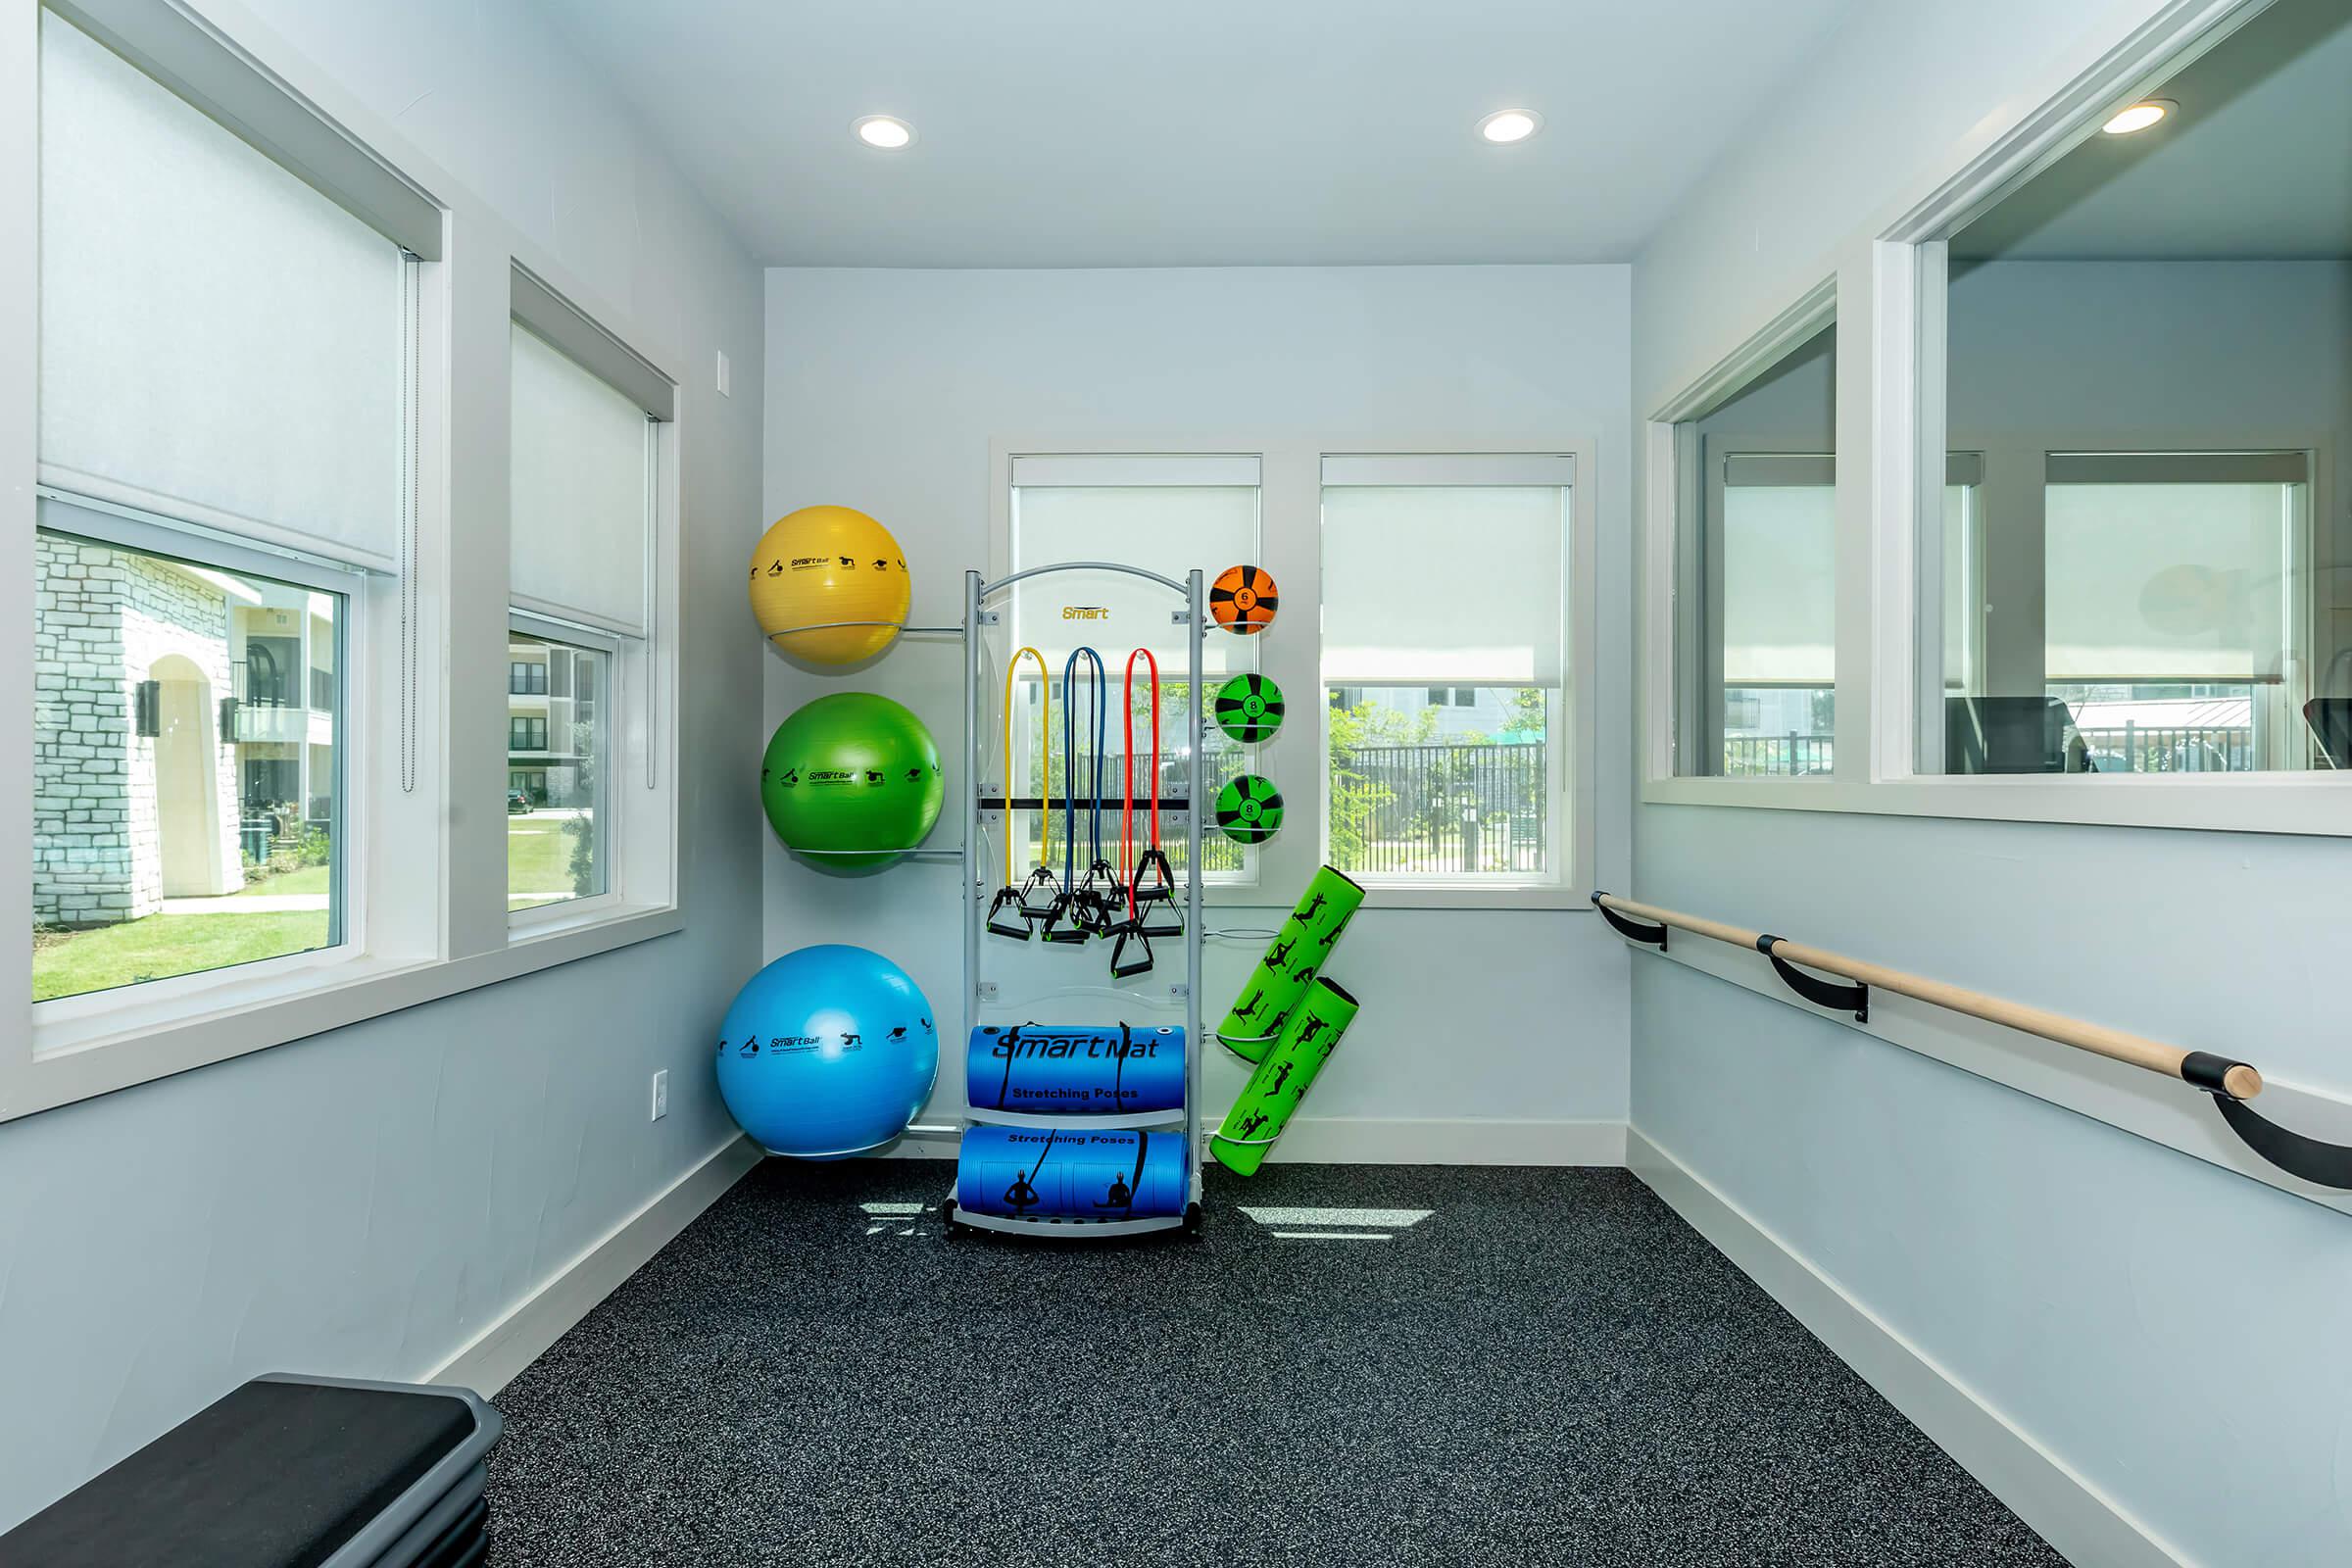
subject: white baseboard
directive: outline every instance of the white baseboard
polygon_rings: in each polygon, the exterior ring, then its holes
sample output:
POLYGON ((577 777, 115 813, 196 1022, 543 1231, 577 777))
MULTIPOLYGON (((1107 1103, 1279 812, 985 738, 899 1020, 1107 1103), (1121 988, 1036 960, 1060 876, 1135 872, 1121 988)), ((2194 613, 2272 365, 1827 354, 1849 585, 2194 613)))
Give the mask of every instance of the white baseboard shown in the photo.
POLYGON ((556 1273, 455 1354, 419 1381, 469 1388, 487 1397, 495 1395, 766 1156, 758 1147, 739 1134, 556 1273))
POLYGON ((1348 1118, 1305 1118, 1291 1124, 1271 1154, 1272 1161, 1354 1164, 1429 1164, 1470 1166, 1624 1166, 1628 1126, 1623 1121, 1592 1119, 1348 1118))
POLYGON ((1665 1201, 2031 1527, 2073 1562, 2090 1568, 2193 1568, 2192 1562, 2046 1449, 1738 1205, 1635 1128, 1627 1131, 1627 1165, 1665 1201))
MULTIPOLYGON (((1419 1164, 1507 1166, 1598 1166, 1616 1168, 1625 1165, 1627 1125, 1622 1121, 1594 1119, 1351 1118, 1307 1118, 1292 1123, 1270 1155, 1271 1162, 1360 1164, 1419 1164)), ((955 1132, 910 1134, 892 1145, 881 1157, 954 1159, 957 1141, 955 1132)))

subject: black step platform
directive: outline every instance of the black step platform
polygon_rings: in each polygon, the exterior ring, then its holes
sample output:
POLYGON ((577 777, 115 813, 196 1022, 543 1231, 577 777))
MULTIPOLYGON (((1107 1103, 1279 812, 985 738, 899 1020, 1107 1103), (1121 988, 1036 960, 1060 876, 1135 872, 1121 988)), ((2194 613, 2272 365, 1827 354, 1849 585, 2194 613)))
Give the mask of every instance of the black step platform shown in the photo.
POLYGON ((0 1564, 39 1564, 46 1568, 461 1568, 481 1562, 487 1550, 486 1453, 501 1434, 500 1415, 468 1390, 271 1375, 247 1383, 0 1538, 0 1564))

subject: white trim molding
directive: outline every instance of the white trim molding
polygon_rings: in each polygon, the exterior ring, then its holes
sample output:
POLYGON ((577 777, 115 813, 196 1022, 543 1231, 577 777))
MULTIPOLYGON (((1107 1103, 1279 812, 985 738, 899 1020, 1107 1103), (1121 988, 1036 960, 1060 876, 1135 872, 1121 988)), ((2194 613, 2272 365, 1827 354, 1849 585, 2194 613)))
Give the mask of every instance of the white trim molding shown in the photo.
POLYGON ((722 1197, 766 1156, 748 1138, 738 1135, 710 1153, 588 1249, 563 1266, 453 1354, 418 1377, 421 1383, 469 1387, 486 1397, 494 1396, 722 1197))
POLYGON ((2073 1562, 2110 1568, 2193 1568, 2192 1561, 2024 1431, 1987 1400, 1850 1295, 1841 1285, 1637 1128, 1628 1134, 1627 1165, 1644 1184, 2018 1516, 2073 1562))
MULTIPOLYGON (((1268 1158, 1273 1163, 1385 1164, 1508 1167, 1622 1167, 1625 1163, 1627 1125, 1622 1119, 1453 1118, 1306 1118, 1292 1123, 1268 1158)), ((958 1140, 954 1130, 925 1128, 899 1140, 876 1157, 953 1161, 958 1140)))

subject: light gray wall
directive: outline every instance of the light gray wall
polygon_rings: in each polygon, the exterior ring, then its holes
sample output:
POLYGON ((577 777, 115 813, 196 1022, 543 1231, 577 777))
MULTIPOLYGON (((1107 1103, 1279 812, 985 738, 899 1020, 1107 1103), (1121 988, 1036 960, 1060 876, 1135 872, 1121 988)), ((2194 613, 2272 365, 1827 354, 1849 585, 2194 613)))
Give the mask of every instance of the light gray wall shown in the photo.
MULTIPOLYGON (((1599 442, 1598 734, 1602 757, 1622 756, 1628 718, 1626 273, 1622 267, 992 271, 775 270, 768 273, 767 516, 822 501, 858 506, 895 530, 915 575, 914 621, 940 625, 959 618, 962 570, 987 565, 990 440, 1182 440, 1188 432, 1416 440, 1543 429, 1592 433, 1599 442)), ((1619 1118, 1625 1109, 1625 959, 1588 912, 1382 910, 1376 899, 1349 932, 1343 977, 1367 1003, 1343 1059, 1315 1088, 1313 1118, 1619 1118)), ((908 968, 945 1017, 955 1018, 960 947, 954 867, 908 864, 858 882, 827 877, 795 861, 770 840, 766 854, 765 949, 770 956, 824 939, 869 945, 908 968)), ((862 674, 815 675, 769 657, 765 725, 827 689, 871 688, 908 703, 952 753, 959 733, 956 653, 909 640, 862 674)), ((1203 1009, 1213 1017, 1231 998, 1263 942, 1212 944, 1203 1009)), ((1622 776, 1603 776, 1596 823, 1603 869, 1623 866, 1627 798, 1622 776)), ((1211 1105, 1239 1087, 1239 1070, 1212 1055, 1211 1105)), ((943 1060, 940 1103, 960 1103, 959 1064, 943 1060)), ((1266 926, 1267 917, 1234 911, 1220 925, 1266 926)), ((956 842, 952 810, 934 842, 956 842)), ((1295 815, 1288 833, 1317 832, 1295 815)))
POLYGON ((756 536, 761 337, 759 270, 560 40, 528 9, 443 0, 386 8, 354 0, 268 0, 264 20, 520 225, 564 267, 661 331, 698 368, 722 347, 735 359, 735 398, 718 400, 705 380, 681 390, 694 431, 683 473, 689 532, 683 680, 685 933, 0 1127, 0 1529, 7 1527, 243 1380, 270 1369, 413 1379, 437 1365, 734 1134, 708 1074, 709 1039, 727 999, 758 962, 756 775, 759 638, 741 605, 741 565, 756 536), (673 1069, 669 1117, 647 1122, 648 1075, 673 1069))
MULTIPOLYGON (((2352 1266, 2340 1216, 2263 1185, 1666 961, 1642 960, 1634 970, 1634 1123, 2024 1432, 2197 1563, 2332 1564, 2352 1550, 2352 1491, 2343 1460, 2352 1432, 2352 1351, 2339 1331, 2352 1266)), ((1636 809, 1636 884, 1642 899, 1805 939, 2163 1038, 2244 1054, 2298 1081, 2343 1086, 2340 890, 2352 856, 2342 841, 1651 806, 1636 809)), ((2151 0, 2052 10, 2032 0, 1860 7, 1788 103, 1692 194, 1636 266, 1636 408, 1660 401, 1826 275, 1835 252, 1941 159, 1955 163, 2062 81, 2053 65, 2087 39, 2115 41, 2158 8, 2151 0)), ((2043 328, 2052 354, 2122 312, 2095 311, 2043 328)), ((2130 400, 2139 354, 2113 367, 2109 384, 2130 400)), ((2210 323, 2163 321, 2142 327, 2175 342, 2210 323)))

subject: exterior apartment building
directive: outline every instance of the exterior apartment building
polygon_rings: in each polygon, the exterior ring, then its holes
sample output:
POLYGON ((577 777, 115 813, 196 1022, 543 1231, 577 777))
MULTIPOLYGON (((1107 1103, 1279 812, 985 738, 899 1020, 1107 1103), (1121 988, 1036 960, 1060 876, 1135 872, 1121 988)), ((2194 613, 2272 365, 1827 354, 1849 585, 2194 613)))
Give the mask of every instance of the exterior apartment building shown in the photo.
POLYGON ((307 831, 332 832, 337 630, 331 598, 288 585, 43 533, 36 556, 34 918, 38 924, 75 928, 118 923, 157 912, 165 899, 234 894, 245 882, 245 864, 307 831))
POLYGON ((588 806, 592 787, 598 659, 568 647, 518 637, 509 643, 509 790, 520 792, 530 807, 588 806))

